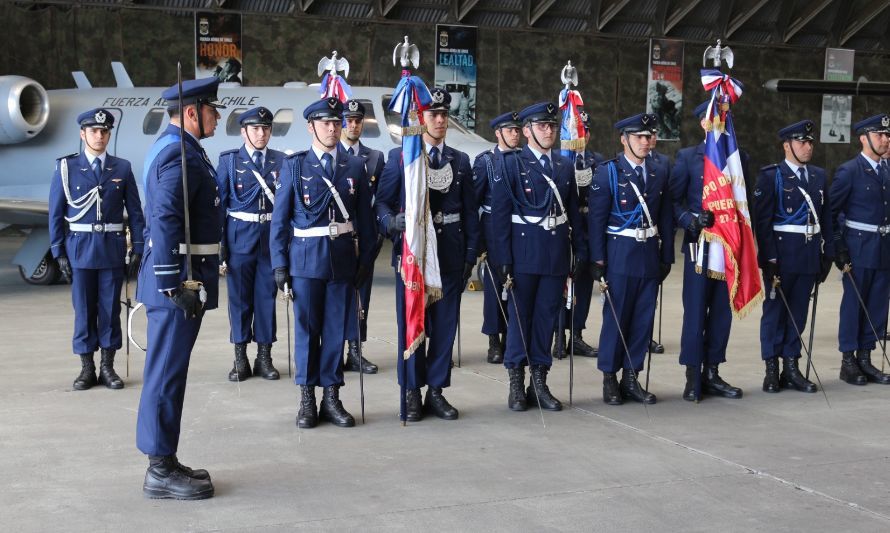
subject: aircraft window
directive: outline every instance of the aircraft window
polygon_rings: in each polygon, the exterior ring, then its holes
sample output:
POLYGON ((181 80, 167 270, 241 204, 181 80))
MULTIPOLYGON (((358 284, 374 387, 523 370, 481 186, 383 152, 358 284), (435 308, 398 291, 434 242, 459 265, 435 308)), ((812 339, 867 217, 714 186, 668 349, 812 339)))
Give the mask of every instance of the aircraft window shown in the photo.
POLYGON ((236 108, 230 113, 226 123, 226 134, 229 136, 240 136, 240 125, 239 121, 240 115, 244 113, 248 108, 236 108))
POLYGON ((366 113, 363 121, 364 125, 362 132, 362 137, 371 138, 376 138, 380 136, 380 129, 377 118, 376 118, 373 104, 371 100, 359 99, 358 101, 364 105, 366 113))
POLYGON ((155 135, 160 129, 167 114, 165 108, 153 108, 149 110, 144 119, 143 126, 143 133, 146 135, 155 135))
POLYGON ((282 137, 286 135, 293 122, 294 118, 293 109, 285 108, 277 111, 273 119, 272 136, 275 137, 282 137))

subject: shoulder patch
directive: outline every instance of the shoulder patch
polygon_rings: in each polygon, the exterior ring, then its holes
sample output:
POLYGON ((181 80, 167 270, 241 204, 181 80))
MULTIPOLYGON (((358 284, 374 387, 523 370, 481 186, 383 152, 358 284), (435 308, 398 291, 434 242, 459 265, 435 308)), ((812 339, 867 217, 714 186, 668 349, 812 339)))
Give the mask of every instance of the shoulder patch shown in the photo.
POLYGON ((765 171, 777 168, 779 165, 775 163, 764 166, 759 170, 764 171, 765 171))
POLYGON ((57 162, 59 160, 71 158, 78 156, 79 156, 79 152, 75 152, 75 153, 70 154, 57 158, 57 162))

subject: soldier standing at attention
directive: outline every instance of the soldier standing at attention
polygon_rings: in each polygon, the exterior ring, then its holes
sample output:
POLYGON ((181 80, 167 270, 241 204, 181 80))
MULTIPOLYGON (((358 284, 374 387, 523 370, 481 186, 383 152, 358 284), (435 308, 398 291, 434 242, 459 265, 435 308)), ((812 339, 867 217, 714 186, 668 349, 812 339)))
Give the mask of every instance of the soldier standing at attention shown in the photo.
POLYGON ((121 389, 125 385, 113 368, 115 353, 123 345, 120 321, 120 294, 125 275, 134 275, 138 271, 143 249, 144 220, 137 187, 129 161, 112 156, 106 152, 115 118, 108 110, 98 108, 83 113, 77 117, 85 152, 60 158, 50 186, 49 207, 49 227, 52 255, 56 260, 64 277, 71 282, 73 307, 75 312, 73 352, 80 355, 82 369, 72 386, 76 390, 86 390, 100 383, 111 389, 121 389), (126 241, 123 219, 125 208, 128 216, 132 243, 128 271, 125 273, 126 241), (101 361, 97 380, 94 357, 97 348, 101 350, 101 361))
POLYGON ((272 364, 271 347, 276 340, 275 287, 270 259, 269 240, 275 188, 284 154, 268 147, 271 136, 273 114, 266 107, 257 107, 240 114, 241 135, 244 142, 241 148, 224 152, 220 156, 217 177, 222 206, 226 210, 219 259, 227 265, 228 309, 231 329, 230 340, 234 345, 235 356, 234 365, 228 376, 229 381, 243 381, 253 374, 268 380, 279 380, 279 373, 272 364), (247 343, 257 341, 257 353, 252 372, 247 355, 247 343))

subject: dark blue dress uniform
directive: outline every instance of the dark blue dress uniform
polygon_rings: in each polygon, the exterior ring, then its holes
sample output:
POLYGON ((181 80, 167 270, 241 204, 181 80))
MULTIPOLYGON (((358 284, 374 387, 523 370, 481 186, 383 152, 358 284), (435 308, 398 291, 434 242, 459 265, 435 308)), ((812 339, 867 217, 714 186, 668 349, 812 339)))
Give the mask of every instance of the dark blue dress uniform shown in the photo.
MULTIPOLYGON (((781 389, 777 358, 783 358, 785 366, 781 381, 784 385, 815 393, 816 387, 800 374, 796 361, 801 357, 801 343, 798 333, 802 334, 806 325, 810 294, 822 274, 827 274, 833 254, 833 243, 830 206, 827 200, 827 175, 823 169, 810 164, 802 165, 796 154, 792 153, 795 161, 787 160, 761 169, 754 194, 754 227, 758 242, 759 263, 764 272, 764 284, 770 295, 764 302, 761 323, 761 354, 768 368, 763 390, 776 393, 781 389), (772 290, 773 276, 779 276, 781 289, 787 300, 791 316, 780 297, 772 290)), ((813 142, 814 126, 813 121, 805 120, 779 130, 779 136, 793 150, 792 141, 813 142)))
MULTIPOLYGON (((343 143, 343 149, 350 155, 361 159, 365 167, 371 199, 372 208, 376 197, 378 181, 382 174, 385 163, 384 153, 366 146, 359 141, 356 145, 350 147, 343 143)), ((358 316, 353 312, 350 317, 350 324, 348 340, 355 342, 365 342, 367 338, 367 324, 372 287, 374 263, 372 259, 367 281, 359 289, 359 299, 363 313, 360 324, 356 324, 358 316)), ((363 104, 356 100, 349 100, 344 105, 344 118, 355 117, 364 117, 366 112, 363 104)), ((373 255, 375 261, 383 239, 378 239, 378 244, 373 255)), ((376 367, 370 372, 366 365, 365 373, 376 373, 376 367)), ((352 358, 357 359, 357 352, 352 358)))
MULTIPOLYGON (((674 260, 673 236, 673 212, 668 189, 668 177, 664 167, 650 164, 644 159, 642 164, 634 164, 624 155, 599 166, 590 188, 589 237, 591 263, 604 263, 609 292, 618 318, 617 324, 608 302, 603 311, 603 322, 599 343, 598 367, 604 374, 604 399, 610 403, 621 403, 615 396, 615 374, 623 368, 622 382, 629 396, 639 400, 633 393, 638 385, 634 376, 643 369, 653 326, 657 290, 664 271, 669 269, 674 260), (605 394, 606 380, 612 388, 609 394, 605 394), (641 194, 646 204, 638 200, 641 194), (627 345, 626 351, 620 333, 627 345)), ((625 135, 649 134, 648 123, 654 123, 654 117, 645 114, 631 117, 618 122, 615 127, 625 135)), ((645 403, 655 403, 652 395, 645 403)))
MULTIPOLYGON (((89 358, 88 366, 92 367, 93 352, 101 347, 104 361, 123 345, 120 321, 120 292, 124 280, 127 249, 124 221, 124 209, 128 215, 134 255, 142 255, 144 223, 137 186, 129 162, 105 153, 96 156, 83 152, 58 159, 50 187, 49 202, 49 227, 52 257, 58 259, 66 256, 71 268, 72 300, 75 313, 73 352, 89 358)), ((109 111, 99 108, 82 114, 77 118, 81 128, 113 128, 114 118, 109 111)))
MULTIPOLYGON (((218 304, 219 251, 222 212, 214 167, 197 138, 171 123, 151 150, 145 176, 146 252, 139 276, 137 299, 146 306, 148 344, 143 376, 143 387, 138 412, 136 438, 137 447, 150 457, 151 463, 143 490, 152 497, 187 497, 171 495, 170 490, 182 490, 189 498, 212 497, 213 489, 207 478, 200 482, 181 469, 175 457, 179 442, 181 417, 190 357, 202 322, 203 311, 215 309, 218 304), (187 279, 184 209, 189 211, 191 249, 191 272, 194 280, 202 283, 206 296, 202 312, 189 319, 173 298, 188 289, 179 289, 187 279), (183 197, 183 171, 180 147, 180 135, 184 140, 188 196, 183 197)), ((176 85, 166 90, 162 95, 172 109, 195 104, 200 117, 202 106, 223 107, 215 102, 218 80, 214 78, 183 81, 183 99, 179 101, 176 85)))
MULTIPOLYGON (((705 272, 696 272, 696 256, 690 252, 692 247, 698 243, 701 230, 699 221, 702 211, 703 177, 705 146, 703 142, 694 146, 682 148, 676 155, 670 174, 670 187, 677 227, 685 230, 681 250, 685 257, 684 262, 682 295, 683 309, 683 320, 679 363, 687 367, 687 393, 683 398, 693 400, 694 387, 688 386, 699 381, 702 365, 716 377, 718 365, 726 361, 726 353, 732 322, 732 317, 726 281, 709 278, 705 272)), ((694 114, 701 120, 707 109, 707 101, 694 108, 694 114)), ((746 153, 739 152, 746 183, 748 160, 746 153)), ((705 257, 708 251, 708 242, 703 242, 705 257)), ((726 397, 741 397, 740 388, 738 394, 733 393, 726 397)), ((725 395, 729 393, 716 392, 725 395)))
MULTIPOLYGON (((488 256, 482 272, 481 280, 483 285, 483 320, 481 332, 489 337, 488 362, 497 364, 503 361, 503 352, 506 339, 500 337, 506 334, 506 316, 508 311, 501 300, 503 286, 497 278, 498 265, 493 264, 488 256)), ((479 247, 480 255, 488 250, 487 242, 494 231, 491 220, 491 193, 495 170, 500 163, 502 152, 498 145, 477 155, 473 164, 473 180, 477 203, 479 204, 480 232, 479 247)), ((521 128, 517 112, 509 112, 500 115, 491 120, 490 125, 492 129, 497 131, 501 128, 521 128)))
MULTIPOLYGON (((284 153, 265 147, 261 151, 244 143, 241 148, 221 153, 217 170, 217 179, 222 206, 225 210, 222 245, 227 266, 228 310, 230 325, 230 342, 235 345, 235 367, 230 375, 230 380, 241 380, 251 375, 245 344, 255 341, 258 345, 258 354, 254 372, 268 379, 277 379, 278 375, 271 363, 271 346, 277 339, 275 299, 277 289, 273 277, 269 244, 274 197, 284 153)), ((244 112, 239 118, 242 128, 255 125, 272 127, 272 112, 264 107, 257 107, 244 112)))
MULTIPOLYGON (((587 246, 579 229, 583 222, 575 179, 574 164, 552 149, 548 153, 536 153, 528 145, 520 151, 504 153, 502 165, 492 183, 492 226, 494 230, 487 243, 492 262, 500 267, 503 276, 511 276, 514 282, 507 305, 512 311, 508 314, 507 338, 504 360, 510 379, 509 407, 513 410, 525 410, 527 403, 537 404, 546 409, 561 410, 561 403, 551 395, 546 384, 546 376, 552 364, 551 346, 554 332, 554 318, 559 313, 566 279, 574 265, 584 264, 587 257, 587 246), (525 365, 531 365, 531 384, 523 395, 525 365)), ((558 131, 555 104, 544 102, 524 108, 519 116, 533 135, 537 123, 551 124, 558 131)))
MULTIPOLYGON (((283 165, 272 218, 271 252, 273 269, 287 269, 293 290, 295 383, 300 385, 303 396, 298 424, 302 427, 313 427, 316 421, 314 387, 318 386, 326 388, 321 412, 336 416, 341 426, 355 425, 352 417, 342 409, 337 390, 344 385, 342 354, 350 313, 354 313, 354 280, 360 267, 366 269, 372 260, 376 235, 366 172, 361 159, 349 156, 339 144, 331 153, 314 148, 287 156, 283 165)), ((342 104, 334 97, 310 105, 304 111, 304 118, 316 124, 325 121, 342 119, 342 104)))
MULTIPOLYGON (((438 151, 439 165, 431 155, 430 169, 442 169, 449 165, 453 176, 450 186, 445 191, 428 190, 429 206, 436 232, 437 254, 443 287, 443 297, 426 308, 425 327, 427 339, 404 364, 404 375, 399 374, 399 383, 412 390, 428 385, 432 390, 450 387, 452 353, 459 319, 461 297, 464 287, 463 274, 466 263, 476 264, 479 234, 478 208, 473 187, 472 172, 468 155, 442 143, 435 147, 424 144, 427 155, 434 149, 438 151)), ((379 184, 375 206, 380 232, 387 232, 390 218, 403 211, 405 203, 404 170, 402 163, 402 148, 390 150, 379 184)), ((393 235, 392 265, 396 271, 396 312, 398 324, 398 354, 405 351, 404 285, 399 272, 403 233, 393 235)))
MULTIPOLYGON (((867 317, 860 304, 848 273, 843 276, 844 293, 841 301, 839 327, 839 350, 844 354, 840 378, 850 383, 865 384, 862 374, 870 381, 890 383, 890 377, 874 368, 870 361, 870 351, 876 347, 876 339, 868 319, 870 317, 880 339, 885 334, 890 292, 890 176, 878 161, 871 159, 863 153, 837 167, 829 192, 834 230, 836 259, 839 264, 853 264, 850 272, 867 309, 867 317), (854 365, 858 365, 862 372, 857 372, 854 365), (853 360, 855 350, 858 361, 853 360)), ((867 118, 853 126, 858 135, 865 136, 868 143, 873 146, 871 136, 890 133, 890 116, 882 114, 867 118)))

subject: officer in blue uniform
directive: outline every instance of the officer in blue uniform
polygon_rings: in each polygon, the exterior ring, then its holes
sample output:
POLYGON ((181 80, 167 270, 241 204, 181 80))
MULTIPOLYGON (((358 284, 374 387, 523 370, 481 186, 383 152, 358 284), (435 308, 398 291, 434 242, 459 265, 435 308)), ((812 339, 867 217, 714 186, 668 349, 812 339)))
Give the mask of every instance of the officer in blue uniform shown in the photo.
POLYGON ((85 153, 69 155, 59 159, 50 185, 49 208, 49 227, 52 256, 56 259, 65 278, 71 281, 75 321, 72 351, 80 356, 82 368, 72 387, 76 390, 86 390, 100 382, 110 389, 121 389, 125 385, 113 368, 115 353, 123 345, 120 318, 120 294, 125 275, 133 275, 138 269, 143 250, 144 221, 138 191, 129 161, 106 154, 106 149, 115 117, 106 109, 98 108, 83 113, 77 117, 85 153), (128 215, 132 245, 129 260, 129 272, 125 273, 126 239, 123 220, 125 208, 128 215), (97 380, 93 352, 101 348, 101 361, 97 380))
MULTIPOLYGON (((670 187, 677 227, 685 230, 681 251, 685 255, 684 264, 682 298, 684 311, 679 362, 686 367, 686 383, 683 394, 684 401, 700 401, 699 391, 732 399, 742 398, 742 389, 730 385, 719 376, 718 365, 726 361, 726 352, 732 321, 732 317, 726 281, 709 278, 705 272, 696 272, 696 256, 692 251, 697 245, 702 228, 712 227, 715 221, 713 212, 702 209, 703 177, 705 145, 703 141, 697 145, 683 148, 678 151, 670 175, 670 187)), ((708 105, 707 101, 698 105, 692 113, 699 118, 703 131, 706 125, 704 120, 708 105)), ((740 153, 744 173, 747 173, 747 155, 740 153)), ((701 246, 709 247, 706 241, 701 246)))
MULTIPOLYGON (((668 175, 670 175, 671 163, 670 157, 656 149, 658 137, 657 138, 658 129, 657 125, 650 129, 652 133, 651 149, 647 157, 647 161, 651 161, 656 167, 660 166, 664 167, 668 175)), ((663 344, 659 343, 652 339, 650 342, 650 350, 654 353, 660 354, 664 353, 664 348, 663 344)), ((661 301, 656 305, 663 305, 661 301)))
POLYGON ((234 365, 228 376, 229 381, 242 381, 254 375, 270 380, 277 380, 281 376, 272 363, 271 348, 276 339, 276 325, 275 298, 277 289, 274 282, 269 249, 270 224, 274 203, 274 191, 285 154, 267 147, 271 138, 273 113, 265 107, 256 107, 243 112, 239 118, 244 143, 241 148, 222 152, 216 172, 220 197, 225 212, 220 257, 227 275, 229 321, 231 329, 230 340, 234 345, 234 365), (247 343, 257 341, 257 353, 252 372, 247 354, 247 343))
POLYGON ((890 150, 890 115, 880 114, 862 120, 853 126, 863 150, 860 154, 839 166, 834 175, 829 194, 835 245, 835 263, 843 272, 843 295, 840 309, 839 332, 839 349, 842 353, 840 379, 850 384, 864 385, 868 382, 890 384, 890 376, 877 369, 871 362, 871 351, 875 348, 876 339, 868 318, 881 336, 885 335, 890 289, 890 174, 880 163, 881 157, 890 150), (866 309, 860 305, 855 289, 859 291, 866 309))
POLYGON ((761 324, 761 354, 766 366, 763 388, 764 392, 777 393, 784 387, 814 394, 818 388, 800 372, 798 360, 801 356, 800 336, 806 324, 810 295, 816 283, 823 283, 831 269, 833 252, 830 205, 826 198, 827 176, 823 169, 812 164, 815 124, 808 119, 784 127, 778 133, 784 152, 784 161, 761 169, 754 194, 754 225, 758 242, 758 255, 769 297, 764 300, 761 324), (775 289, 770 289, 775 283, 784 293, 791 315, 775 289), (780 377, 779 357, 784 363, 780 377))
POLYGON ((559 138, 558 107, 551 102, 540 102, 523 109, 519 114, 527 144, 521 151, 505 153, 491 185, 493 233, 488 241, 489 254, 493 263, 498 265, 501 281, 509 286, 507 339, 504 360, 510 381, 508 407, 515 411, 525 411, 529 403, 554 412, 562 409, 562 403, 551 394, 546 381, 552 362, 551 348, 556 317, 559 312, 567 276, 586 262, 587 246, 580 228, 583 223, 572 161, 566 159, 554 148, 559 138), (530 365, 530 384, 525 388, 525 365, 530 365))
POLYGON ((656 396, 644 389, 636 378, 643 369, 653 326, 658 285, 669 273, 674 260, 673 233, 673 213, 668 186, 668 174, 663 166, 653 165, 647 157, 653 135, 651 128, 658 118, 650 114, 640 114, 623 119, 613 126, 620 132, 624 151, 622 155, 599 166, 590 187, 589 231, 591 274, 594 279, 606 281, 613 307, 607 303, 603 310, 603 324, 600 333, 598 367, 603 373, 603 401, 611 405, 618 405, 629 399, 647 404, 655 404, 656 396), (620 385, 616 376, 619 369, 623 369, 620 385))
POLYGON ((344 384, 342 350, 346 340, 349 315, 355 311, 354 291, 367 280, 377 239, 366 172, 361 158, 348 155, 339 143, 342 124, 343 104, 336 98, 327 98, 311 103, 303 112, 312 141, 311 148, 288 156, 283 162, 271 228, 271 252, 275 283, 284 292, 293 289, 296 383, 301 387, 301 398, 297 424, 301 428, 314 428, 320 418, 341 427, 355 426, 354 418, 344 408, 339 398, 339 390, 344 384), (315 386, 324 390, 320 408, 316 405, 315 386))
POLYGON ((148 343, 143 376, 144 381, 138 412, 136 438, 138 448, 150 458, 143 487, 144 495, 153 498, 200 499, 213 497, 214 489, 207 470, 194 470, 181 464, 176 457, 180 432, 180 425, 190 356, 199 332, 204 312, 218 307, 219 247, 223 214, 213 165, 199 141, 213 135, 220 116, 217 109, 225 107, 215 101, 219 80, 212 77, 182 82, 182 100, 175 85, 165 90, 161 96, 167 101, 170 123, 146 156, 145 186, 146 242, 148 246, 139 275, 137 299, 146 306, 148 343), (188 198, 183 197, 183 173, 181 143, 184 143, 188 198), (184 225, 186 209, 189 217, 189 226, 184 225), (186 242, 185 231, 189 231, 190 245, 186 242))
MULTIPOLYGON (((517 112, 512 111, 499 115, 490 121, 490 127, 494 130, 498 145, 477 155, 473 165, 473 175, 476 200, 480 206, 480 226, 481 230, 479 248, 482 254, 488 251, 487 242, 495 231, 491 221, 491 187, 497 166, 503 153, 520 149, 521 145, 521 124, 517 112)), ((483 293, 483 314, 482 333, 488 336, 489 342, 487 361, 492 364, 502 364, 506 337, 506 322, 505 317, 509 311, 501 300, 503 286, 497 278, 498 265, 493 264, 490 257, 486 255, 482 273, 483 293)))
MULTIPOLYGON (((446 420, 458 419, 459 413, 443 396, 443 389, 450 386, 452 351, 459 320, 461 296, 478 258, 479 218, 468 155, 445 144, 451 97, 446 90, 436 87, 430 90, 432 102, 423 112, 426 130, 423 135, 424 149, 428 157, 430 179, 428 199, 436 234, 437 254, 443 288, 443 297, 426 308, 425 329, 427 338, 404 365, 404 372, 399 372, 399 382, 406 387, 406 420, 419 421, 426 412, 446 420), (421 389, 425 384, 427 388, 425 400, 421 406, 421 389)), ((380 231, 389 235, 393 241, 392 264, 396 271, 396 311, 398 323, 399 355, 405 351, 405 317, 404 286, 399 270, 405 219, 404 213, 405 191, 401 147, 391 150, 379 184, 375 207, 380 231)))
MULTIPOLYGON (((378 180, 382 173, 385 162, 383 153, 362 144, 360 140, 364 128, 365 106, 359 100, 351 99, 344 103, 343 114, 344 118, 340 141, 343 148, 349 155, 358 157, 363 161, 368 179, 372 208, 374 204, 378 180)), ((359 354, 359 342, 367 342, 367 323, 373 279, 374 265, 384 239, 383 235, 378 234, 367 280, 359 289, 361 309, 360 325, 358 313, 354 312, 350 313, 349 320, 348 347, 344 370, 373 374, 377 373, 378 367, 359 354)))
MULTIPOLYGON (((555 338, 551 356, 561 360, 570 352, 581 357, 597 357, 597 349, 584 341, 582 333, 586 326, 592 299, 594 281, 588 269, 584 268, 577 271, 573 280, 574 301, 573 310, 564 305, 558 317, 555 338), (571 329, 567 342, 566 329, 571 329)), ((604 157, 599 153, 592 152, 586 149, 574 155, 575 180, 578 193, 581 216, 586 218, 589 211, 588 204, 589 187, 592 181, 592 177, 598 165, 604 162, 604 157)), ((582 109, 579 114, 585 129, 585 146, 589 143, 590 116, 582 109)), ((587 229, 585 222, 575 231, 583 232, 585 240, 587 229)))

